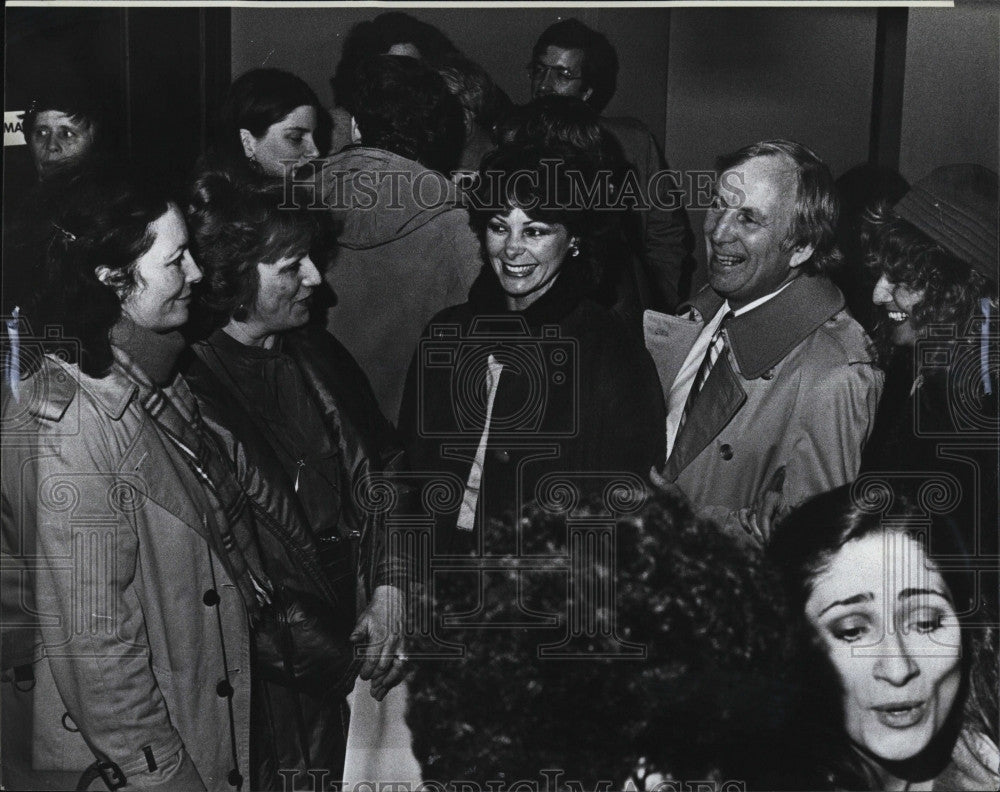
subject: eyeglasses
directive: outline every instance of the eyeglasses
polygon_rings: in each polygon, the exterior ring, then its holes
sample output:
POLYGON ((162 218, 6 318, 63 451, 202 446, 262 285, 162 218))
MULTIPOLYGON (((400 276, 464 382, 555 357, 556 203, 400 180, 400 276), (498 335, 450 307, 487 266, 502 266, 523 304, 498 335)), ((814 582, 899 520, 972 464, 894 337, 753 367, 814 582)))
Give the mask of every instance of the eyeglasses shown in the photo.
POLYGON ((530 76, 533 80, 544 81, 549 72, 553 72, 555 81, 562 84, 566 84, 577 81, 582 80, 582 75, 575 75, 566 68, 559 66, 552 66, 539 62, 535 61, 528 64, 526 68, 530 76))

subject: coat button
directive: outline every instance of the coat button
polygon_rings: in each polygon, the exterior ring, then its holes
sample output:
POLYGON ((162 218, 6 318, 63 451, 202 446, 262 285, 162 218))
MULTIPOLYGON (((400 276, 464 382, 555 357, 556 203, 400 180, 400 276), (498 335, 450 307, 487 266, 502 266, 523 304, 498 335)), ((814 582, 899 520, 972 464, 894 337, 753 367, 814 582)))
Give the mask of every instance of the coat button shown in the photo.
POLYGON ((729 444, 722 444, 719 449, 720 455, 723 460, 727 461, 731 460, 734 454, 732 448, 729 444))
POLYGON ((218 605, 220 601, 219 595, 215 589, 208 589, 203 596, 203 602, 205 605, 210 607, 218 605))
POLYGON ((226 680, 222 680, 217 685, 216 689, 218 697, 225 698, 231 697, 234 691, 230 683, 226 680))
POLYGON ((241 786, 243 778, 237 769, 232 769, 227 776, 227 780, 230 785, 237 788, 241 786))

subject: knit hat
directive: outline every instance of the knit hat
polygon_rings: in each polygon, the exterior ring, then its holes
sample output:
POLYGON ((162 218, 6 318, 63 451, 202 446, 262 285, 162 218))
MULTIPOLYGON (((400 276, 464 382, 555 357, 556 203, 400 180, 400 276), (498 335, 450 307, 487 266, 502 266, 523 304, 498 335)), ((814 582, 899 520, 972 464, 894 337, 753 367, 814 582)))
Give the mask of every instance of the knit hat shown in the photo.
POLYGON ((900 218, 910 223, 945 249, 967 263, 991 281, 998 282, 998 173, 981 166, 972 164, 941 166, 913 185, 912 189, 894 206, 894 213, 900 218))

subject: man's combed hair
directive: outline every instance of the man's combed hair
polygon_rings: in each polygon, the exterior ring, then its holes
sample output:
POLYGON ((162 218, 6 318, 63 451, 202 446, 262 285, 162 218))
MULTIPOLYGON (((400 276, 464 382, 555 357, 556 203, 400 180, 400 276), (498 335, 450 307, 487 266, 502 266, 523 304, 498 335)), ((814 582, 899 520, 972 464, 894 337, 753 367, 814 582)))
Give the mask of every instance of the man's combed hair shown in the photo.
POLYGON ((775 139, 756 143, 717 158, 716 169, 719 174, 738 167, 755 158, 769 156, 787 158, 795 167, 797 182, 795 215, 791 225, 789 241, 793 246, 813 245, 813 255, 800 266, 803 272, 809 274, 827 274, 840 265, 842 256, 836 245, 835 232, 839 216, 839 205, 834 180, 828 166, 811 150, 799 143, 781 139, 775 139))
POLYGON ((349 102, 345 107, 355 119, 361 134, 361 141, 364 146, 384 149, 437 170, 446 171, 451 161, 457 159, 463 140, 463 122, 462 111, 457 99, 450 93, 442 77, 432 68, 413 58, 389 55, 377 55, 362 61, 353 73, 353 88, 349 102))
POLYGON ((403 12, 391 11, 378 15, 373 19, 360 22, 352 27, 345 40, 340 60, 330 81, 336 103, 345 108, 352 103, 354 71, 361 62, 374 55, 386 54, 393 45, 410 44, 416 47, 423 59, 435 62, 443 56, 458 54, 458 50, 445 34, 432 25, 403 12))
POLYGON ((543 55, 547 47, 552 46, 564 49, 578 49, 583 51, 583 84, 594 91, 587 101, 598 113, 603 110, 615 93, 619 68, 617 52, 608 39, 602 34, 592 29, 575 18, 570 18, 555 23, 543 31, 533 48, 532 56, 535 60, 543 55))

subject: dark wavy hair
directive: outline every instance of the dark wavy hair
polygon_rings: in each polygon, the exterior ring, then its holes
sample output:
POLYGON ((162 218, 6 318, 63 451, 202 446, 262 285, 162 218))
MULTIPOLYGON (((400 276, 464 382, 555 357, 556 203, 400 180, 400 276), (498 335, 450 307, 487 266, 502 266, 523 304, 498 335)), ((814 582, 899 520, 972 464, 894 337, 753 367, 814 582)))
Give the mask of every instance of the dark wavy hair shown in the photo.
POLYGON ((842 255, 837 247, 835 234, 839 215, 839 202, 834 180, 828 166, 812 151, 800 143, 781 139, 774 139, 756 143, 719 157, 716 163, 717 174, 737 167, 754 158, 768 156, 785 157, 795 166, 797 177, 796 206, 788 241, 795 246, 813 245, 813 255, 799 267, 805 274, 826 274, 840 266, 842 255))
POLYGON ((192 237, 191 250, 205 274, 199 288, 196 322, 202 332, 227 324, 230 318, 244 319, 257 298, 259 283, 257 264, 275 262, 288 255, 308 251, 320 269, 332 242, 321 216, 303 209, 290 208, 283 203, 283 192, 278 188, 247 183, 226 172, 209 172, 197 178, 189 197, 186 214, 192 237))
POLYGON ((537 59, 543 55, 547 47, 553 46, 565 49, 578 49, 583 51, 583 83, 594 91, 587 101, 597 112, 601 112, 613 96, 616 88, 619 65, 617 53, 606 36, 592 29, 574 17, 551 24, 540 36, 532 49, 532 58, 537 59))
POLYGON ((205 169, 227 170, 247 178, 255 175, 245 154, 240 135, 240 129, 247 129, 256 138, 263 136, 269 128, 300 106, 313 106, 317 116, 316 144, 322 155, 328 145, 331 124, 328 114, 315 93, 304 80, 289 72, 274 68, 252 69, 239 77, 231 85, 221 106, 215 123, 212 140, 205 169))
POLYGON ((683 779, 741 779, 752 788, 772 788, 766 766, 779 758, 773 737, 787 707, 779 684, 785 643, 780 598, 770 596, 767 571, 731 537, 696 519, 685 500, 663 493, 622 495, 621 490, 608 497, 569 495, 562 504, 531 504, 516 518, 490 520, 484 526, 478 558, 489 558, 490 572, 467 566, 436 575, 430 595, 436 642, 412 647, 436 655, 416 663, 408 719, 425 779, 443 784, 503 778, 512 789, 515 781, 537 782, 546 768, 558 768, 562 781, 546 789, 598 788, 603 780, 617 788, 645 762, 645 771, 683 779), (604 626, 588 633, 586 617, 600 619, 603 608, 604 626), (598 526, 609 531, 603 545, 592 530, 598 526), (582 553, 583 546, 603 548, 598 552, 582 553), (489 701, 489 706, 470 706, 473 701, 489 701))
POLYGON ((579 238, 579 255, 568 259, 585 291, 594 289, 601 281, 607 249, 606 239, 610 228, 609 218, 587 202, 579 184, 592 184, 599 164, 584 151, 567 146, 528 144, 503 145, 486 155, 483 159, 476 183, 469 195, 470 225, 483 242, 490 219, 498 213, 504 214, 518 207, 533 220, 565 226, 570 235, 579 238))
MULTIPOLYGON (((877 279, 882 274, 891 282, 925 294, 911 311, 915 323, 921 326, 933 324, 954 324, 960 336, 977 331, 970 324, 981 316, 980 300, 985 297, 997 305, 997 286, 966 262, 946 250, 912 224, 896 216, 886 202, 881 202, 864 214, 862 221, 862 242, 866 265, 877 279)), ((884 338, 886 328, 878 327, 879 347, 891 346, 884 338)))
POLYGON ((354 71, 361 62, 374 55, 386 54, 395 44, 411 44, 415 46, 423 59, 434 61, 445 55, 458 54, 458 50, 445 34, 437 28, 406 13, 392 11, 378 15, 374 19, 361 22, 353 26, 346 37, 340 60, 330 81, 336 103, 345 108, 352 103, 352 94, 354 86, 354 71))
POLYGON ((26 314, 37 333, 46 327, 60 327, 63 342, 53 335, 51 349, 43 342, 44 351, 56 351, 69 362, 78 363, 82 371, 92 377, 102 378, 109 372, 113 361, 109 337, 110 330, 121 318, 123 301, 136 287, 135 267, 137 260, 150 249, 155 239, 149 226, 169 210, 172 202, 166 191, 150 183, 148 176, 140 177, 117 170, 104 170, 100 173, 89 171, 76 178, 60 182, 59 200, 48 203, 48 211, 39 214, 31 238, 35 243, 37 285, 28 302, 26 314), (110 273, 107 284, 97 279, 97 267, 107 267, 110 273))
POLYGON ((801 718, 797 721, 800 753, 824 776, 809 781, 838 789, 882 789, 870 766, 854 748, 843 726, 842 686, 804 611, 815 580, 847 542, 886 532, 901 533, 923 546, 931 563, 941 558, 940 572, 951 593, 962 630, 962 681, 957 702, 946 722, 922 756, 950 758, 953 744, 963 732, 980 733, 997 743, 998 696, 997 631, 988 601, 980 595, 968 543, 955 522, 923 507, 928 495, 912 488, 894 494, 883 484, 862 479, 856 485, 847 485, 815 497, 791 512, 777 527, 768 546, 768 556, 783 583, 794 630, 800 644, 801 718))
POLYGON ((356 121, 361 134, 361 145, 384 149, 447 174, 460 153, 464 136, 463 112, 460 103, 449 91, 442 77, 430 66, 409 56, 377 55, 362 61, 354 71, 354 90, 348 103, 344 105, 356 121))

